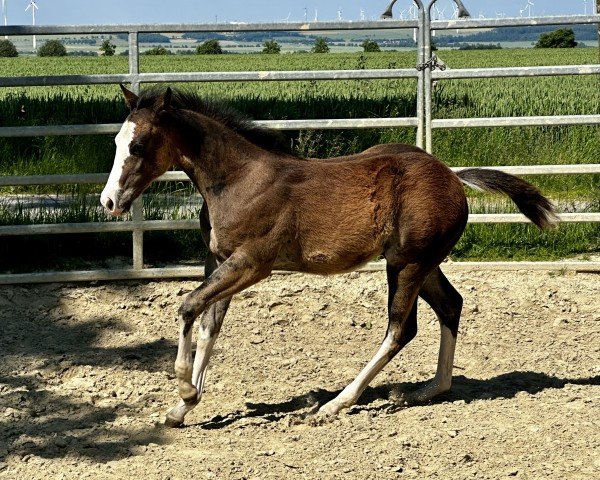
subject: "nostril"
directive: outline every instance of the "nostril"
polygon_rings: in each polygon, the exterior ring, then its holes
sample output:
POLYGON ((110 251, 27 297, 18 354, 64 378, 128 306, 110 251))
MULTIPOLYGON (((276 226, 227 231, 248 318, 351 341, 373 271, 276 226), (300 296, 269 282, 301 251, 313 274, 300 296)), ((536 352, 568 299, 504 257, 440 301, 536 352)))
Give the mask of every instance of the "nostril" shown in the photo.
POLYGON ((108 198, 106 202, 106 208, 110 211, 112 211, 114 208, 114 204, 112 200, 112 199, 108 198))

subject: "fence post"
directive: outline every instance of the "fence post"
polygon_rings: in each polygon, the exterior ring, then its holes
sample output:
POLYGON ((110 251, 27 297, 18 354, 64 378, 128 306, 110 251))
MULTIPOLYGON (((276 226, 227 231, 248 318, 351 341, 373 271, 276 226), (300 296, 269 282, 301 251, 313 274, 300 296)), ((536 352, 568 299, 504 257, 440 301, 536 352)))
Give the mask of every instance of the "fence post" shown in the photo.
MULTIPOLYGON (((598 35, 598 39, 599 57, 600 55, 600 23, 597 24, 598 35)), ((600 0, 596 0, 596 12, 595 12, 597 15, 600 14, 600 0)))
POLYGON ((139 93, 140 86, 139 81, 137 77, 139 74, 139 51, 138 36, 138 32, 130 32, 128 39, 128 46, 129 50, 128 54, 129 64, 129 74, 134 77, 131 84, 131 88, 134 93, 139 93))
MULTIPOLYGON (((143 198, 141 195, 132 203, 131 212, 134 229, 132 233, 133 257, 133 269, 138 270, 143 269, 143 245, 144 241, 143 236, 144 232, 141 223, 144 219, 143 206, 143 198)), ((139 71, 139 51, 138 32, 129 32, 129 72, 132 77, 131 88, 134 93, 139 94, 140 90, 140 83, 138 79, 139 71)))
MULTIPOLYGON (((419 70, 419 73, 417 83, 417 116, 418 122, 416 144, 418 147, 423 148, 424 144, 425 114, 425 99, 424 94, 425 74, 424 70, 419 70)), ((417 59, 418 65, 422 65, 426 60, 425 42, 424 39, 425 31, 424 24, 425 26, 424 6, 421 0, 414 0, 414 2, 418 8, 419 22, 417 40, 417 59)))
MULTIPOLYGON (((425 149, 428 153, 432 153, 432 67, 423 67, 424 79, 425 114, 425 149)), ((431 41, 431 10, 436 0, 432 0, 424 10, 423 18, 423 40, 424 62, 428 62, 431 58, 432 54, 431 41)))

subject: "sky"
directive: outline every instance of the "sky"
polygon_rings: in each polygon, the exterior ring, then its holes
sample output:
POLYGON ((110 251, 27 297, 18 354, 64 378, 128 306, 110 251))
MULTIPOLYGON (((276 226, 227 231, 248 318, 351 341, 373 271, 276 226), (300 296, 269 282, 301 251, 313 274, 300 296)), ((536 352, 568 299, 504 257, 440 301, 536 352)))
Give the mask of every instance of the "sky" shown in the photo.
MULTIPOLYGON (((39 8, 36 12, 36 24, 43 25, 146 23, 186 23, 261 22, 314 20, 315 16, 321 21, 337 20, 340 15, 342 20, 360 20, 362 14, 366 20, 377 19, 387 6, 388 0, 222 0, 208 2, 204 0, 35 0, 39 8)), ((501 15, 518 17, 527 4, 528 0, 462 0, 472 16, 495 17, 501 15)), ((588 13, 592 14, 596 0, 529 0, 533 5, 531 9, 532 15, 584 14, 585 2, 588 13)), ((31 11, 24 12, 30 0, 6 0, 8 25, 32 24, 31 11)), ((398 0, 394 7, 394 18, 399 18, 402 11, 408 12, 412 4, 412 0, 398 0)), ((436 4, 446 17, 451 16, 453 2, 449 0, 439 0, 436 4)), ((528 9, 522 14, 527 17, 528 9)))

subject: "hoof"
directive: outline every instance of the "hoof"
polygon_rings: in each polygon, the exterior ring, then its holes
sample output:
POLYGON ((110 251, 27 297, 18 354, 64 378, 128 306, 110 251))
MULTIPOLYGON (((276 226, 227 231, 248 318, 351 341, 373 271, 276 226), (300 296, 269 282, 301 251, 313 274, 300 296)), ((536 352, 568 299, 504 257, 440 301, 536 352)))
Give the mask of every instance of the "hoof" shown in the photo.
POLYGON ((168 415, 165 419, 164 425, 169 428, 180 428, 184 426, 183 420, 179 420, 169 416, 168 415))
POLYGON ((414 406, 426 404, 430 402, 435 398, 449 391, 451 387, 441 387, 436 384, 432 384, 434 385, 429 385, 422 388, 413 392, 406 394, 403 399, 407 406, 414 406))
POLYGON ((321 426, 332 423, 333 421, 337 419, 337 414, 333 414, 329 413, 319 410, 318 412, 311 415, 307 416, 306 421, 307 424, 314 427, 317 426, 321 426))
POLYGON ((407 394, 403 396, 396 402, 398 405, 408 407, 424 405, 428 403, 430 399, 426 396, 416 394, 416 391, 411 394, 407 394))
POLYGON ((346 408, 351 405, 341 404, 334 399, 319 408, 318 413, 323 416, 330 417, 336 417, 339 412, 344 408, 346 408))

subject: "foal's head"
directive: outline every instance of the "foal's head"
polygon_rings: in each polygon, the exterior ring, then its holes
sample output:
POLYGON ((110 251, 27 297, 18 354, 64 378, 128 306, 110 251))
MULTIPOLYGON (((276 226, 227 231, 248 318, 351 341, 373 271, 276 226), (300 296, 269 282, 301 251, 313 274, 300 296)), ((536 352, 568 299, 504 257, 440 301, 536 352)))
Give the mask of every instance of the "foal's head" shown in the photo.
POLYGON ((113 166, 106 185, 101 195, 101 203, 113 216, 118 216, 129 210, 133 201, 149 186, 152 181, 160 176, 170 168, 174 159, 172 142, 160 121, 161 113, 170 109, 172 93, 170 88, 152 105, 147 106, 138 104, 139 97, 121 85, 122 90, 131 112, 123 124, 115 139, 116 147, 116 153, 113 166))

